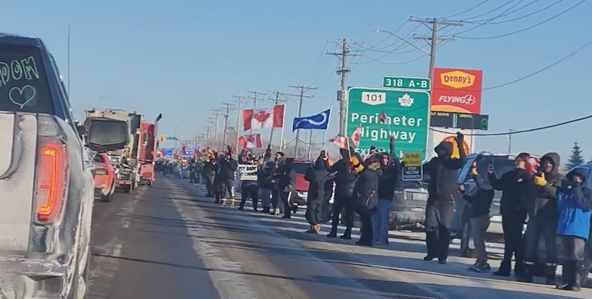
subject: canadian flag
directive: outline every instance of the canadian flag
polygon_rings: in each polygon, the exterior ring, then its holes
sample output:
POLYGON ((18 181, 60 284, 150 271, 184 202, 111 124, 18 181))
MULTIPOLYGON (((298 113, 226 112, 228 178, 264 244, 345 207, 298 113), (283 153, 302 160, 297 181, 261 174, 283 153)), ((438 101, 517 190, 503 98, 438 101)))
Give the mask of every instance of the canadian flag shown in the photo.
POLYGON ((359 144, 361 137, 361 132, 362 128, 361 125, 358 125, 358 126, 349 138, 352 146, 355 148, 357 148, 359 144))
POLYGON ((249 135, 244 135, 239 137, 238 140, 239 143, 242 148, 250 148, 248 149, 255 148, 262 148, 262 145, 261 134, 253 134, 249 135))
POLYGON ((329 140, 331 142, 341 149, 348 149, 348 138, 343 136, 337 136, 329 140))
POLYGON ((247 130, 269 128, 281 128, 283 125, 285 105, 275 105, 270 109, 247 109, 242 111, 243 123, 243 127, 245 131, 247 130))

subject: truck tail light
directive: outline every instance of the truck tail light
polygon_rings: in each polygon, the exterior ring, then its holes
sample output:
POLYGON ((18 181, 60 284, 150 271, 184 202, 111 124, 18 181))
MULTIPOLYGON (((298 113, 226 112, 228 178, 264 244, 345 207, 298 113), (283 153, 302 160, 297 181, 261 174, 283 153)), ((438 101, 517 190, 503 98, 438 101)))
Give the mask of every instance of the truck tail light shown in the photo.
POLYGON ((59 215, 62 209, 66 192, 66 185, 68 181, 68 158, 65 146, 59 139, 54 138, 43 137, 39 139, 37 156, 36 175, 35 213, 37 222, 42 223, 53 223, 59 215))

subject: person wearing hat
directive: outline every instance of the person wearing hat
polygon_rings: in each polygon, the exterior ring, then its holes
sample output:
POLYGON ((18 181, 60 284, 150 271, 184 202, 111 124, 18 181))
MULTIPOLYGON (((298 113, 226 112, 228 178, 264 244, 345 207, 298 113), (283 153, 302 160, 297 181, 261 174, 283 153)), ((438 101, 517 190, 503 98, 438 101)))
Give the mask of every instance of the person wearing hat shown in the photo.
POLYGON ((353 226, 354 209, 353 202, 353 182, 355 181, 356 175, 355 169, 360 169, 362 166, 357 158, 350 156, 350 151, 346 149, 340 149, 341 159, 328 168, 330 173, 335 173, 334 180, 335 185, 334 200, 332 207, 331 232, 326 236, 329 238, 336 238, 341 214, 344 211, 346 230, 340 238, 345 239, 351 239, 351 234, 353 226))

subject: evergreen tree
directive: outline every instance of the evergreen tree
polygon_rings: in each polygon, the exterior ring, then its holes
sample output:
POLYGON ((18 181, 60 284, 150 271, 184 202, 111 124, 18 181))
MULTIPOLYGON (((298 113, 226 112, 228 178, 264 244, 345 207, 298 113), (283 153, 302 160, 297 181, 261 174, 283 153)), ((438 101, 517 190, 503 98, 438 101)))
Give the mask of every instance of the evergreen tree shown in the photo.
POLYGON ((582 152, 579 146, 577 140, 572 148, 572 152, 568 160, 566 167, 567 169, 571 169, 581 164, 585 163, 584 159, 582 156, 582 152))

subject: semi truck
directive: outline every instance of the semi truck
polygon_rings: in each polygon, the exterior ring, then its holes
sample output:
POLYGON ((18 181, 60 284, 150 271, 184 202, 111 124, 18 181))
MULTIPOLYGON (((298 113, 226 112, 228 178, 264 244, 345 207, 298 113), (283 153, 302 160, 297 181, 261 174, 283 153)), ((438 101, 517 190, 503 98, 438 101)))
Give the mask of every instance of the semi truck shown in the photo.
POLYGON ((159 142, 157 135, 158 122, 162 118, 162 114, 159 114, 153 123, 142 120, 140 127, 141 135, 140 140, 141 140, 139 152, 140 176, 139 184, 151 186, 155 178, 154 164, 155 162, 156 152, 159 147, 159 142))

